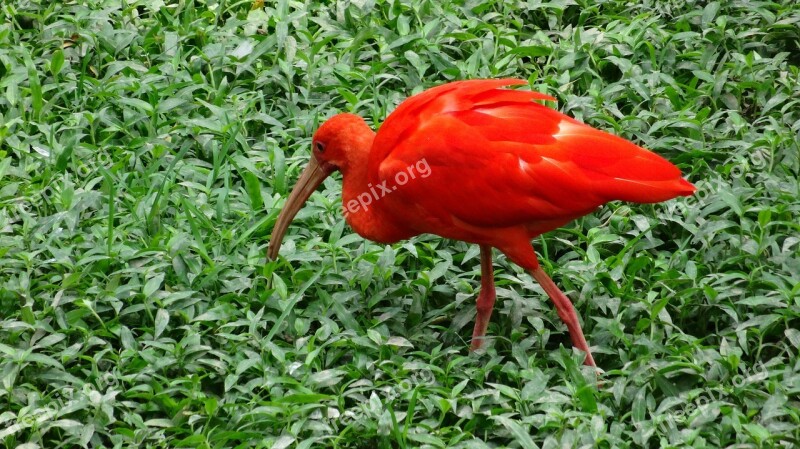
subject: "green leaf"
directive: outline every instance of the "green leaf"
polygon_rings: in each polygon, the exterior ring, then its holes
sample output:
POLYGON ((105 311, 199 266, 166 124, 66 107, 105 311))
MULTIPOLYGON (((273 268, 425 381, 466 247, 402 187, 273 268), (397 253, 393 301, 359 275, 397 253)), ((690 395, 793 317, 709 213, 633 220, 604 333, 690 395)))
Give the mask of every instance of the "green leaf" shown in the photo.
POLYGON ((2 343, 0 343, 0 351, 13 358, 16 358, 17 350, 9 346, 2 343))
POLYGON ((281 403, 304 404, 314 404, 319 403, 323 401, 329 401, 334 399, 334 397, 328 395, 320 394, 292 394, 276 399, 275 402, 281 403))
POLYGON ((71 161, 71 157, 73 153, 74 147, 73 145, 67 145, 59 154, 56 160, 55 166, 55 170, 60 173, 64 172, 71 161))
POLYGON ((54 368, 63 370, 63 365, 53 358, 49 356, 42 354, 35 353, 31 353, 25 357, 25 361, 46 365, 54 368))
POLYGON ((576 393, 581 405, 581 409, 585 412, 589 413, 593 413, 597 412, 597 402, 595 396, 595 390, 593 386, 588 384, 579 388, 576 393))
POLYGON ((502 424, 513 436, 515 441, 524 449, 538 449, 538 446, 534 442, 527 430, 515 421, 505 416, 493 416, 492 419, 502 424))
POLYGON ((204 404, 204 408, 208 416, 213 416, 215 413, 218 407, 218 403, 216 399, 214 398, 209 398, 205 400, 204 404))
POLYGON ((245 182, 245 186, 252 206, 254 211, 259 211, 263 209, 263 198, 261 192, 261 182, 254 174, 248 171, 244 171, 242 175, 245 182))
POLYGON ((50 60, 50 71, 53 77, 57 77, 61 70, 63 66, 65 60, 64 53, 61 49, 56 49, 53 53, 50 60))
POLYGON ((154 110, 153 106, 149 103, 137 98, 123 97, 118 99, 119 104, 130 106, 141 111, 149 114, 153 112, 154 110))
POLYGON ((28 53, 23 53, 24 60, 27 71, 33 113, 33 117, 39 118, 44 104, 41 82, 39 73, 28 53))
POLYGON ((719 2, 714 1, 707 3, 703 10, 702 19, 702 23, 701 21, 703 27, 708 27, 717 15, 720 9, 720 6, 719 2))
POLYGON ((163 332, 167 328, 170 319, 169 314, 165 309, 159 308, 156 314, 155 319, 154 339, 158 339, 158 338, 163 332))
POLYGON ((162 272, 153 276, 147 280, 145 284, 143 289, 143 293, 145 297, 150 298, 155 292, 159 290, 164 280, 165 275, 162 272))
POLYGON ((543 46, 537 46, 521 46, 513 48, 510 53, 530 57, 534 57, 547 56, 553 53, 553 51, 551 48, 543 46))

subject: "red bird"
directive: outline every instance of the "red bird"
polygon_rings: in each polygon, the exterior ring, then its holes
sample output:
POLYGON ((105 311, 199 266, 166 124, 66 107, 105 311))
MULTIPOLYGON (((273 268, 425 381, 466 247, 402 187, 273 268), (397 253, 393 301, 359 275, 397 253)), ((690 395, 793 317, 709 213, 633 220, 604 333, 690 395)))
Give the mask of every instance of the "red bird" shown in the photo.
POLYGON ((404 100, 386 120, 377 134, 357 115, 341 113, 326 121, 313 136, 311 159, 294 188, 276 222, 266 257, 275 259, 288 226, 305 201, 326 177, 338 169, 343 177, 342 202, 346 222, 360 235, 376 242, 391 243, 425 233, 480 244, 482 277, 471 349, 481 348, 495 301, 491 248, 497 248, 534 276, 554 303, 558 314, 569 330, 573 345, 586 353, 585 364, 596 366, 571 301, 540 267, 530 239, 589 213, 612 199, 651 204, 694 193, 695 187, 681 177, 679 169, 665 159, 626 140, 581 123, 532 100, 555 100, 538 92, 504 89, 500 87, 527 84, 523 79, 457 81, 436 87, 404 100))

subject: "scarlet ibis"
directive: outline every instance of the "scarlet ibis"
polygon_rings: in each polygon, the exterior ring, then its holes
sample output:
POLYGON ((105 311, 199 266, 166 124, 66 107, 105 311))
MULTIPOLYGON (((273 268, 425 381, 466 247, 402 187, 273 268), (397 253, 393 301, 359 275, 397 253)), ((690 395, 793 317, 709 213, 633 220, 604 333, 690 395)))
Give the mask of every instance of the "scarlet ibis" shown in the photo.
POLYGON ((492 266, 492 247, 504 252, 509 259, 530 272, 554 303, 559 317, 566 324, 574 346, 586 353, 585 365, 596 366, 571 301, 540 267, 530 239, 589 213, 613 199, 648 204, 693 194, 695 187, 682 178, 678 168, 663 158, 622 138, 585 125, 534 100, 555 100, 541 93, 502 87, 527 84, 523 79, 457 81, 435 87, 404 100, 375 133, 361 117, 346 112, 332 116, 313 135, 311 158, 285 203, 274 228, 266 257, 276 259, 285 232, 299 209, 325 178, 338 169, 343 178, 342 201, 346 221, 359 235, 374 241, 388 244, 426 233, 480 245, 481 283, 471 349, 481 349, 496 297, 492 266))

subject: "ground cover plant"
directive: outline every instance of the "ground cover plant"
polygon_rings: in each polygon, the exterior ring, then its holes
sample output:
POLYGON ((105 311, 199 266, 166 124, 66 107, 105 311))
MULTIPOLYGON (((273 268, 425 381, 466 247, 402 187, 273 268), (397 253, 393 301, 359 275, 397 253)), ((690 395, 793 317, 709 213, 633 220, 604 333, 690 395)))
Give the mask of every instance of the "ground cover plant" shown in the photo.
POLYGON ((14 0, 0 4, 0 443, 6 447, 265 447, 280 448, 465 447, 795 447, 800 441, 800 146, 800 5, 791 1, 497 1, 369 0, 332 2, 200 0, 77 0, 61 2, 14 0), (376 126, 404 97, 448 80, 513 76, 530 80, 533 89, 559 98, 558 109, 592 125, 630 139, 672 160, 700 188, 696 196, 656 205, 611 204, 534 242, 547 271, 575 302, 603 375, 601 388, 581 362, 547 297, 528 275, 495 253, 499 300, 488 333, 494 337, 485 354, 468 354, 480 270, 477 246, 425 236, 394 246, 373 245, 351 232, 342 220, 338 180, 329 178, 296 218, 277 262, 266 263, 264 253, 279 207, 308 156, 311 133, 323 119, 341 110, 359 113, 376 126))

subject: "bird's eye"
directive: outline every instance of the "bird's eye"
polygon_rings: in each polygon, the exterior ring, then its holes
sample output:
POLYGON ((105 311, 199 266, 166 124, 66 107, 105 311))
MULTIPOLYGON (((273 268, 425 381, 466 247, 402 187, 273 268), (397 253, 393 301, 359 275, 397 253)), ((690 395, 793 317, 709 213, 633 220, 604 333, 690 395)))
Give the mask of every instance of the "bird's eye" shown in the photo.
POLYGON ((320 153, 324 152, 325 148, 325 145, 320 142, 316 142, 315 146, 317 151, 321 152, 320 153))

